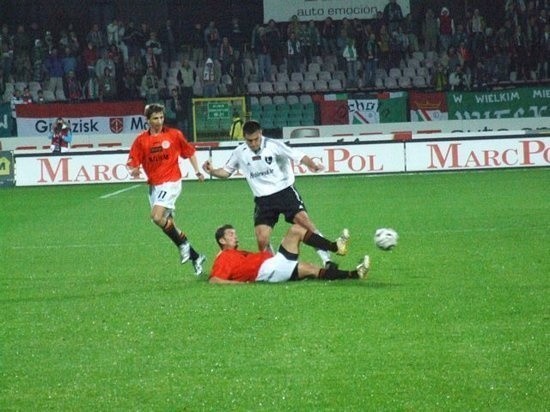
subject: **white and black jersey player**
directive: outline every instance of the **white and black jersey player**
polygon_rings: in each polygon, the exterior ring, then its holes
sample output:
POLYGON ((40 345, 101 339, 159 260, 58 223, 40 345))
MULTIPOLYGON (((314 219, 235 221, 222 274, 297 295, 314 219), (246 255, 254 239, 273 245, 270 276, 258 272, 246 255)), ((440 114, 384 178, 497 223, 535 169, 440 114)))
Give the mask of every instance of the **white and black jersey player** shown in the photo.
MULTIPOLYGON (((305 205, 300 195, 294 186, 295 179, 291 162, 304 165, 312 172, 322 171, 324 167, 300 151, 290 147, 280 141, 263 136, 261 126, 257 121, 251 120, 244 123, 243 132, 245 143, 235 148, 224 167, 216 168, 208 161, 203 164, 203 169, 212 176, 224 179, 229 177, 238 170, 244 175, 254 195, 255 208, 254 213, 255 236, 260 251, 271 248, 270 239, 273 228, 282 214, 288 223, 296 223, 314 233, 321 234, 308 215, 305 205)), ((330 256, 328 252, 319 249, 317 252, 325 264, 330 263, 330 256)))

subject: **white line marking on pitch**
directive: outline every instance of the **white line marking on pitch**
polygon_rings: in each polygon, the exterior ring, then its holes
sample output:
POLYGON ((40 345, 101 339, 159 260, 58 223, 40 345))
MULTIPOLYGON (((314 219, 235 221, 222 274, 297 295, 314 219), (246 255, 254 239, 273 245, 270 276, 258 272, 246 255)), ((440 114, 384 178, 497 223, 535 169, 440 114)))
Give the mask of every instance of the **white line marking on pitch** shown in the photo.
POLYGON ((137 184, 124 189, 123 189, 110 193, 100 196, 101 199, 104 199, 115 196, 124 192, 132 190, 140 186, 142 186, 138 184, 137 184))

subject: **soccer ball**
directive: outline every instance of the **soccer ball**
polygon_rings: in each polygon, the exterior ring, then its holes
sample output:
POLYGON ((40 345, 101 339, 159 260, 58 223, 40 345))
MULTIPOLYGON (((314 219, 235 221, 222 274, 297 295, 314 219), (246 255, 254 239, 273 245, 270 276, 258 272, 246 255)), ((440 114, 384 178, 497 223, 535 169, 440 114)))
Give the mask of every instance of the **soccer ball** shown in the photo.
POLYGON ((376 230, 374 237, 374 241, 377 247, 383 250, 390 250, 397 245, 397 240, 398 242, 399 237, 396 231, 390 228, 381 228, 376 230))

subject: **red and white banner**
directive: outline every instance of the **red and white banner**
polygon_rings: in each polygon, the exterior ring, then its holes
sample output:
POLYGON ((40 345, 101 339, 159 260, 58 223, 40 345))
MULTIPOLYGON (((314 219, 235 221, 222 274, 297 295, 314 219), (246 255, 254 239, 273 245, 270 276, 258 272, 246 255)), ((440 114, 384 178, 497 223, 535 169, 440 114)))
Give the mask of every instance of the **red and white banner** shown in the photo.
POLYGON ((144 103, 140 101, 126 102, 83 103, 75 104, 62 103, 42 104, 22 104, 16 106, 18 136, 42 136, 47 137, 51 129, 51 125, 57 118, 61 117, 69 122, 74 136, 99 134, 104 135, 115 135, 123 133, 138 133, 146 128, 146 120, 144 114, 144 103))
POLYGON ((410 118, 412 122, 423 121, 439 121, 448 119, 448 111, 445 93, 441 92, 425 93, 421 92, 411 91, 409 94, 410 118))

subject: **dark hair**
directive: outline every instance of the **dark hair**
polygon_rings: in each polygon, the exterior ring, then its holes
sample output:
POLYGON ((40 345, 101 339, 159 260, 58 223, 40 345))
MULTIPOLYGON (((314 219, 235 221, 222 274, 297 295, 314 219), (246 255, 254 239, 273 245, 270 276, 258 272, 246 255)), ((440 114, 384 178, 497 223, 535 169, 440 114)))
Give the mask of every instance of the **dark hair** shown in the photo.
POLYGON ((259 122, 255 120, 249 120, 244 123, 243 128, 243 134, 246 135, 250 135, 258 131, 259 130, 261 130, 261 126, 259 122))
POLYGON ((215 233, 215 238, 218 245, 222 248, 222 246, 220 242, 220 239, 224 237, 226 230, 233 229, 234 227, 230 224, 225 224, 217 229, 215 233))
POLYGON ((165 109, 164 105, 163 105, 159 103, 152 103, 145 106, 144 114, 147 119, 151 119, 149 118, 155 113, 161 112, 164 113, 165 109))

